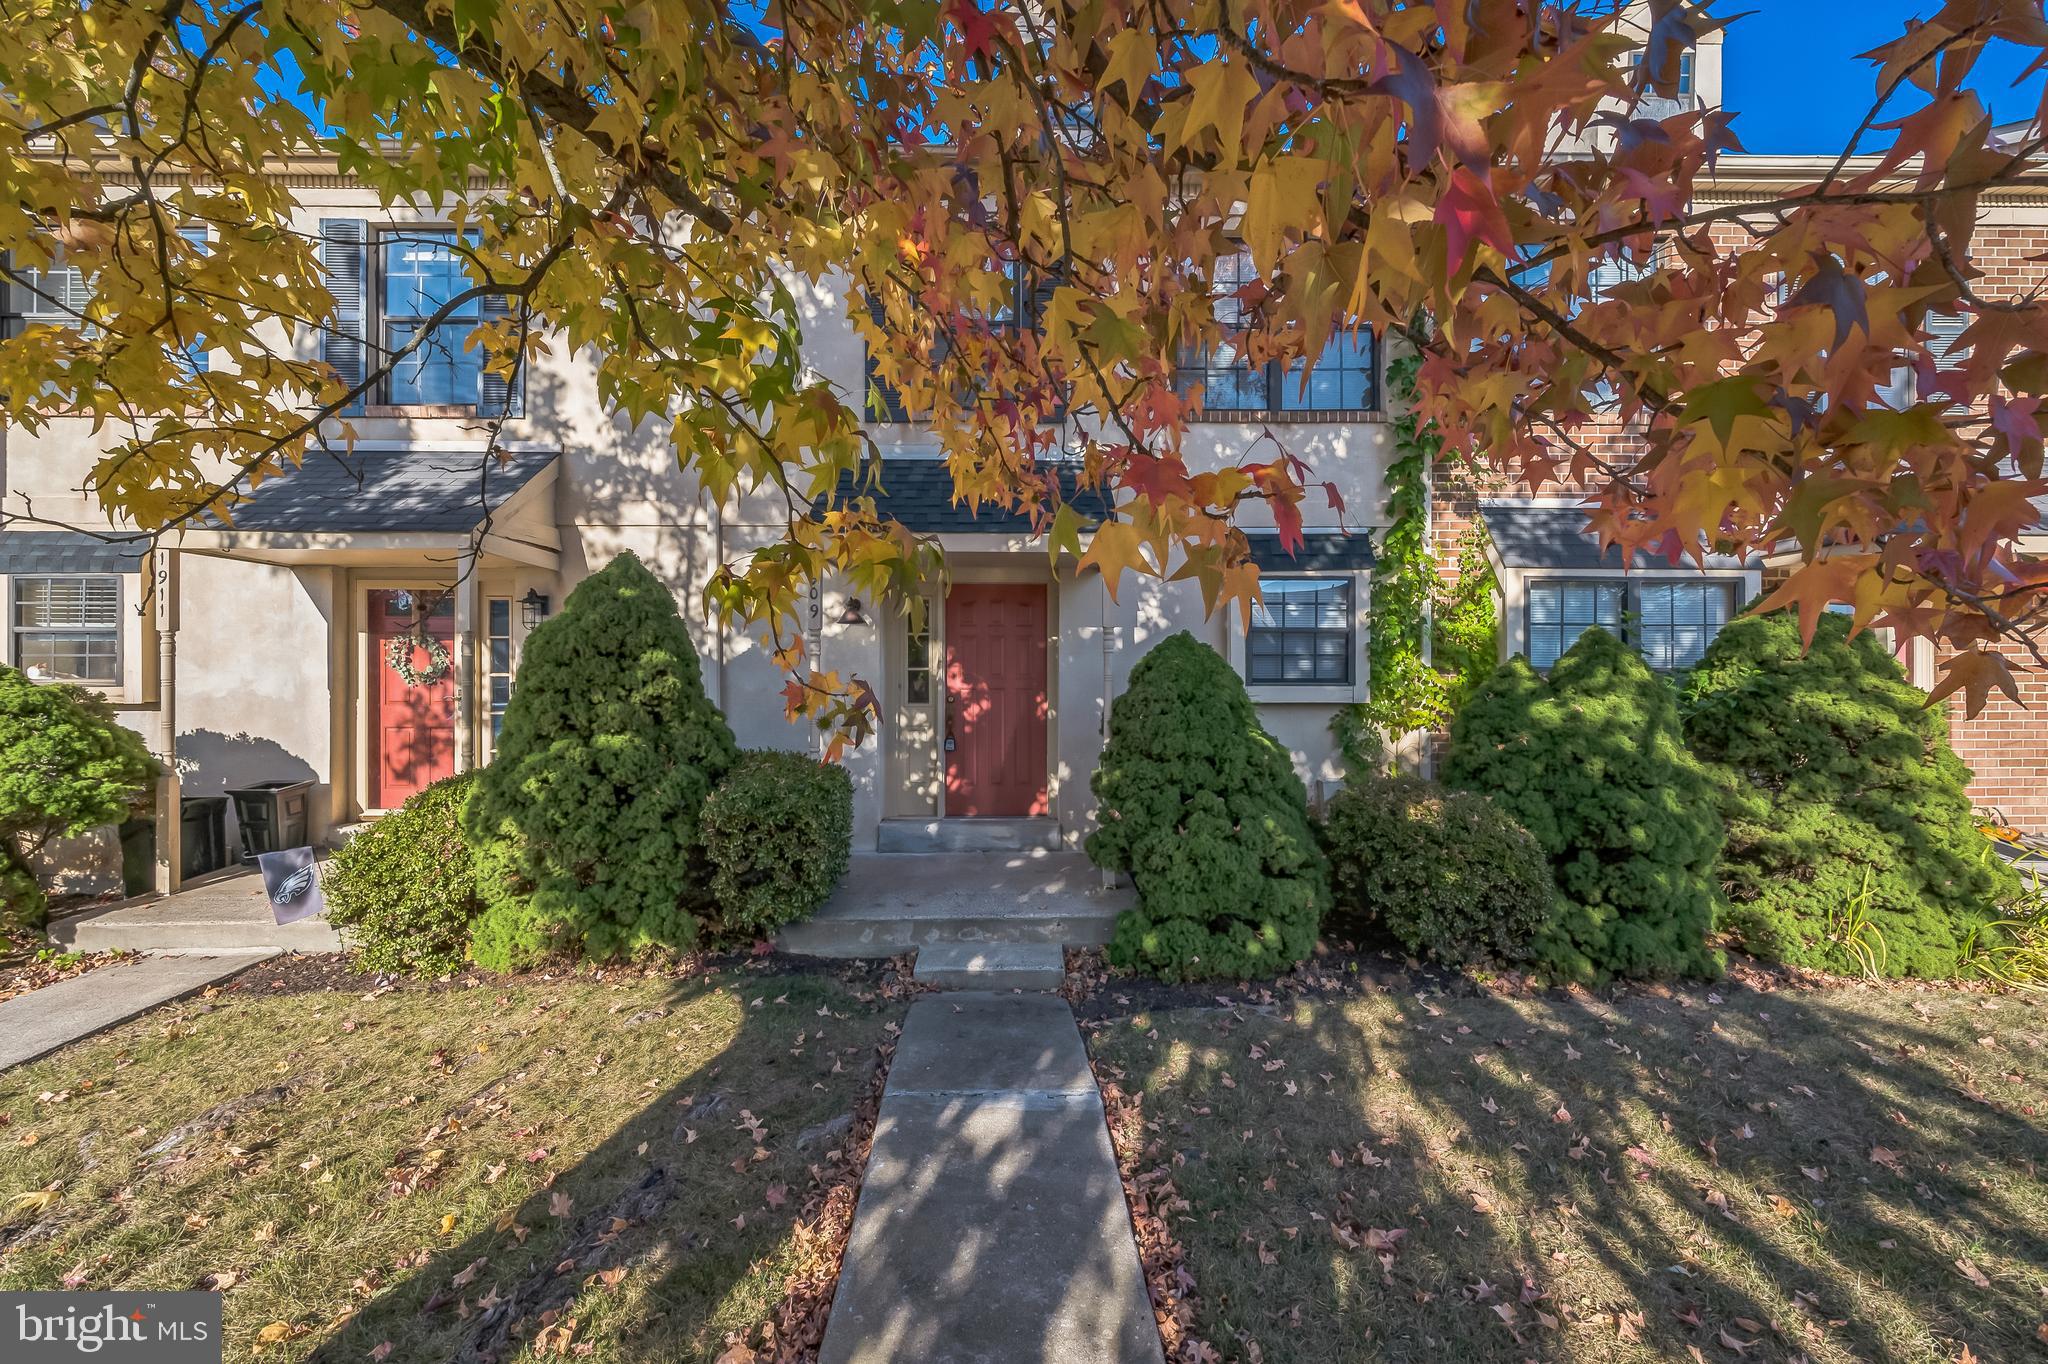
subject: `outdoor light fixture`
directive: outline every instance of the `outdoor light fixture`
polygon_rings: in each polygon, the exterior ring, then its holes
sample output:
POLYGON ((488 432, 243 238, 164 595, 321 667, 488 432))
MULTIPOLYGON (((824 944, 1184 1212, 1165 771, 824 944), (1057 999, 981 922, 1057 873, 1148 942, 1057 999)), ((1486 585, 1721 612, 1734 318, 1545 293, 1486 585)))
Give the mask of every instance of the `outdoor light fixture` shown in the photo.
POLYGON ((863 611, 862 604, 858 598, 849 598, 838 619, 838 623, 849 626, 860 626, 868 623, 863 611))
POLYGON ((521 598, 522 622, 526 630, 531 630, 548 616, 550 605, 550 599, 533 588, 529 588, 528 592, 521 598))

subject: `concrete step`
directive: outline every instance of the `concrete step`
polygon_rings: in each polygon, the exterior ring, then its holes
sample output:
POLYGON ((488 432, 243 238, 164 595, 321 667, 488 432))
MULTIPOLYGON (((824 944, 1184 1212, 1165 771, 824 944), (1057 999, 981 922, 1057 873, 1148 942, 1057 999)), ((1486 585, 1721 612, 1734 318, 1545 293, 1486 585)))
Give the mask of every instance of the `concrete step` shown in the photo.
POLYGON ((149 898, 53 919, 47 934, 58 945, 77 951, 137 950, 151 952, 184 952, 263 949, 276 951, 329 952, 341 950, 339 934, 323 918, 312 918, 285 925, 277 925, 260 877, 252 871, 211 882, 168 897, 149 898))
POLYGON ((1055 850, 1060 845, 1059 821, 1049 817, 1021 818, 883 819, 878 828, 877 851, 884 854, 922 854, 955 852, 1055 850))
POLYGON ((1109 942, 1118 914, 1134 901, 1128 886, 1105 886, 1102 875, 1082 854, 1037 851, 1021 853, 986 852, 926 855, 858 854, 833 897, 810 920, 785 926, 778 939, 784 951, 828 957, 878 957, 943 943, 1007 943, 1091 947, 1109 942))
POLYGON ((912 979, 920 983, 953 989, 1028 990, 1057 989, 1064 976, 1064 949, 1056 943, 976 943, 942 942, 919 949, 912 979))

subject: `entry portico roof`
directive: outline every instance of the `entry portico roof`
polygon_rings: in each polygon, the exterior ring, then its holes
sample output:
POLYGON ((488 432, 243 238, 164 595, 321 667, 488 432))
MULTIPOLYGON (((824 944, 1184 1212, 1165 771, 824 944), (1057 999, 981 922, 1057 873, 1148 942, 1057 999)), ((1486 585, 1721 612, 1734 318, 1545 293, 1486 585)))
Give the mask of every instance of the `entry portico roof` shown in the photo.
MULTIPOLYGON (((863 465, 862 475, 843 474, 831 500, 820 499, 820 509, 864 495, 874 496, 880 514, 919 534, 1028 534, 1031 520, 1026 513, 993 505, 955 504, 951 473, 943 458, 884 458, 879 461, 879 487, 869 485, 864 476, 874 464, 863 465)), ((1110 517, 1110 503, 1099 490, 1081 488, 1078 468, 1069 464, 1050 465, 1058 480, 1062 496, 1080 513, 1084 526, 1091 529, 1110 517)))
POLYGON ((462 448, 401 447, 313 453, 300 466, 261 481, 230 509, 230 521, 215 519, 174 539, 176 549, 281 563, 395 562, 423 552, 445 558, 474 544, 486 558, 500 558, 550 569, 558 567, 559 537, 548 497, 556 476, 559 451, 551 449, 490 450, 479 445, 462 448))

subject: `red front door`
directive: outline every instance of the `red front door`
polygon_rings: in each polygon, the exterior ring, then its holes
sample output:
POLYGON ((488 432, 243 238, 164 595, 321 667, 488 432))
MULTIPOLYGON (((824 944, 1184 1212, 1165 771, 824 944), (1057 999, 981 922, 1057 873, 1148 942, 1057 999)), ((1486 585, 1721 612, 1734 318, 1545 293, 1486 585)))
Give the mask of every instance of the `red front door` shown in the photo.
MULTIPOLYGON (((374 748, 370 800, 374 808, 392 809, 435 781, 453 775, 456 716, 456 679, 451 665, 438 679, 410 685, 389 662, 394 642, 416 641, 421 627, 446 650, 451 664, 455 652, 452 596, 434 589, 374 590, 369 595, 372 690, 370 725, 374 748)), ((414 642, 407 653, 417 674, 432 674, 434 661, 432 652, 414 642)))
POLYGON ((1041 585, 965 584, 953 587, 947 596, 945 617, 947 697, 947 816, 1040 816, 1047 813, 1047 596, 1041 585))

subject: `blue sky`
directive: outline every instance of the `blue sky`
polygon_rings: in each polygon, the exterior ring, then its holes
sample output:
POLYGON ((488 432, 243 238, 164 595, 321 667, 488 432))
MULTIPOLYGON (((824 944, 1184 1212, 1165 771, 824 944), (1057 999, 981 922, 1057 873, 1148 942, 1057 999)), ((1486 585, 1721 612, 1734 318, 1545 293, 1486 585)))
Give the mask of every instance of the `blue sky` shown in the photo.
MULTIPOLYGON (((1724 49, 1724 106, 1741 114, 1734 126, 1748 151, 1759 153, 1828 153, 1837 152, 1865 113, 1874 95, 1875 67, 1857 56, 1901 34, 1908 18, 1934 12, 1939 6, 1928 0, 1749 0, 1730 4, 1724 12, 1756 11, 1728 26, 1724 49)), ((2031 55, 2003 44, 1982 56, 1970 81, 2002 122, 2032 116, 2040 98, 2043 76, 2039 72, 2015 88, 2011 83, 2027 65, 2031 55)), ((1894 106, 1902 112, 1912 107, 1903 94, 1894 106)), ((1883 135, 1865 146, 1883 146, 1883 135)))

